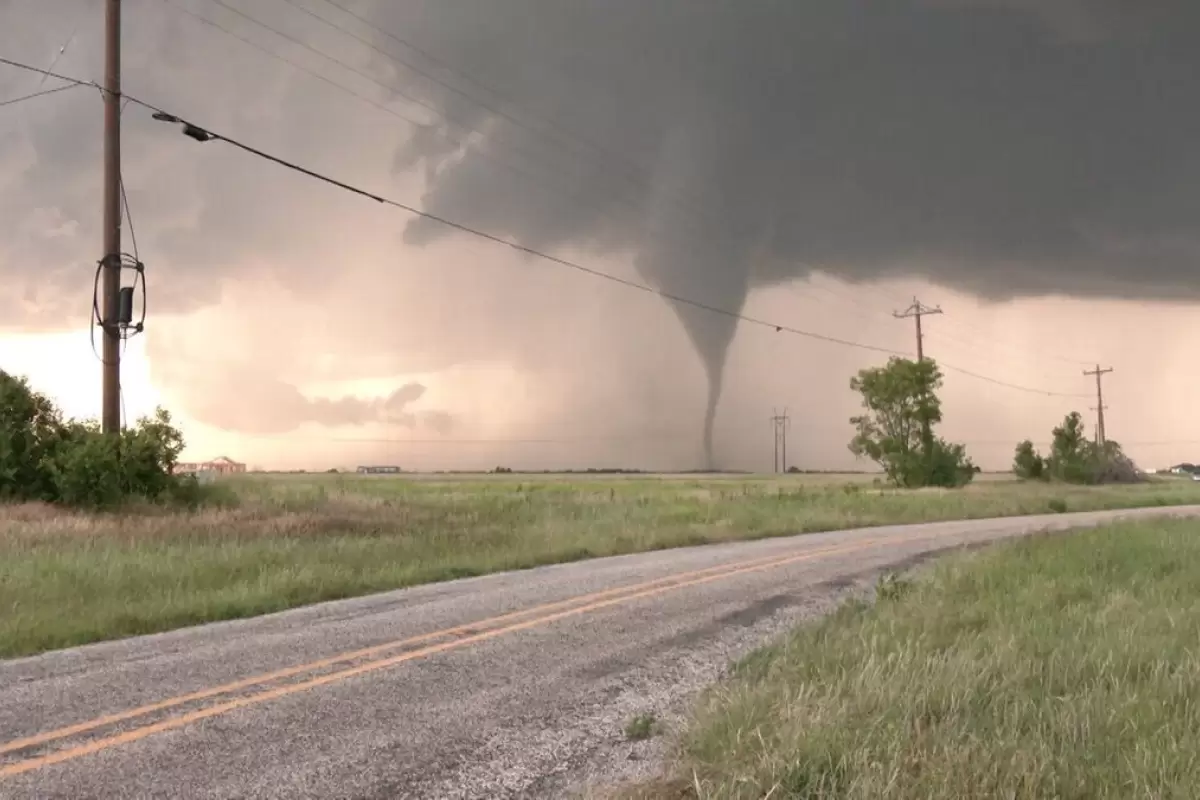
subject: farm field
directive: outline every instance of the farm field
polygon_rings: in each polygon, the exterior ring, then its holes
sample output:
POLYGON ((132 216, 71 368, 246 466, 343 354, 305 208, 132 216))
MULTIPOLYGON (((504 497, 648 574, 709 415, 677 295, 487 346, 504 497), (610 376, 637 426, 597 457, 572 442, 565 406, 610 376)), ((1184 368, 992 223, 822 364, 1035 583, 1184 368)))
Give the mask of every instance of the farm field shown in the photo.
POLYGON ((1116 525, 1067 535, 1034 537, 947 559, 917 577, 880 581, 874 606, 857 601, 738 662, 729 680, 707 692, 682 736, 670 777, 620 793, 625 799, 814 797, 863 798, 1066 797, 1191 797, 1200 781, 1200 712, 1194 700, 1200 672, 1200 525, 1193 520, 1116 525))
POLYGON ((0 656, 10 657, 100 640, 161 631, 203 622, 250 616, 310 603, 460 577, 582 559, 690 545, 885 524, 1195 503, 1200 502, 1200 485, 1171 479, 1130 486, 1095 488, 985 480, 963 490, 894 490, 873 485, 874 476, 536 476, 518 475, 463 478, 394 476, 290 475, 232 478, 214 487, 225 497, 221 506, 187 514, 150 509, 124 514, 89 514, 36 505, 0 505, 0 656))

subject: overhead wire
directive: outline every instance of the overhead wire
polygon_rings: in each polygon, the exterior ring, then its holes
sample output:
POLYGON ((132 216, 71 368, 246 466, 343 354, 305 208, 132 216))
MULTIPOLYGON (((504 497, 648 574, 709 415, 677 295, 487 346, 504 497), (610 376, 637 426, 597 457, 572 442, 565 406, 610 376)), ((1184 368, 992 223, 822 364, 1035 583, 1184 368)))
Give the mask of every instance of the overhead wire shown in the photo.
POLYGON ((8 100, 0 101, 0 107, 10 106, 21 102, 48 95, 67 90, 78 88, 76 84, 68 84, 38 91, 8 100))
MULTIPOLYGON (((431 112, 446 126, 464 132, 469 136, 482 134, 479 129, 450 117, 432 105, 394 86, 386 84, 364 71, 304 41, 282 31, 221 0, 208 0, 213 4, 234 14, 294 45, 302 48, 352 73, 385 91, 396 95, 431 112)), ((430 131, 458 147, 464 148, 471 146, 464 136, 456 136, 449 129, 416 120, 387 107, 323 75, 277 53, 171 0, 163 0, 170 6, 280 61, 298 69, 383 111, 419 129, 430 131)), ((521 164, 501 157, 501 151, 479 148, 477 153, 493 164, 528 179, 539 189, 567 197, 571 200, 597 202, 599 198, 582 188, 567 189, 552 182, 562 174, 551 168, 532 170, 521 164)), ((688 223, 697 231, 704 229, 698 221, 689 219, 688 223)), ((620 201, 638 210, 625 195, 617 195, 620 201)), ((529 155, 513 149, 515 155, 529 155)), ((538 168, 547 166, 534 160, 538 168)))
MULTIPOLYGON (((811 339, 877 353, 904 358, 911 357, 909 352, 867 344, 773 322, 695 300, 591 267, 501 237, 350 184, 315 171, 232 138, 197 125, 127 93, 122 93, 124 98, 155 113, 157 120, 182 124, 185 134, 199 141, 219 140, 245 152, 348 192, 507 248, 585 274, 677 303, 750 324, 811 339)), ((1087 394, 1058 392, 1017 384, 944 362, 937 362, 942 368, 996 385, 1024 392, 1052 397, 1091 397, 1087 394)), ((42 69, 0 57, 0 62, 35 72, 47 72, 42 69)), ((52 75, 79 85, 96 86, 94 82, 84 81, 51 73, 52 75)))
MULTIPOLYGON (((547 130, 538 128, 496 104, 491 104, 419 67, 393 53, 386 52, 370 41, 322 17, 296 0, 283 0, 307 15, 371 48, 375 52, 497 116, 523 129, 553 141, 547 130)), ((624 168, 628 177, 644 188, 653 188, 651 179, 647 176, 648 170, 631 159, 612 152, 607 148, 549 119, 542 122, 546 127, 558 133, 557 142, 576 142, 589 149, 606 161, 617 164, 624 168)), ((333 0, 322 0, 325 4, 341 11, 372 30, 419 54, 427 60, 471 83, 499 97, 510 106, 518 106, 515 102, 423 49, 396 35, 333 0)))
MULTIPOLYGON (((135 281, 140 281, 142 286, 143 308, 143 319, 147 312, 145 278, 139 251, 135 227, 126 189, 122 170, 119 176, 119 185, 124 218, 128 223, 134 259, 138 266, 135 272, 135 281)), ((126 402, 122 385, 118 374, 118 391, 120 400, 122 427, 127 424, 126 402)), ((127 349, 128 338, 122 338, 122 359, 127 349)), ((127 98, 121 108, 122 115, 129 102, 127 98)))
MULTIPOLYGON (((899 357, 909 357, 908 352, 863 343, 780 324, 702 302, 609 273, 501 237, 442 216, 343 182, 213 131, 194 124, 134 98, 134 102, 192 128, 203 136, 202 141, 210 139, 223 141, 239 149, 289 169, 374 201, 525 254, 601 279, 664 298, 678 304, 689 306, 751 324, 816 340, 899 357)), ((998 385, 1018 390, 1051 396, 1087 396, 1036 389, 990 377, 955 365, 942 363, 943 368, 998 385)))
MULTIPOLYGON (((925 334, 936 339, 959 342, 963 347, 992 352, 1008 348, 1010 353, 1019 354, 1024 358, 1028 358, 1029 353, 995 337, 959 317, 946 316, 925 334), (978 333, 977 338, 969 335, 972 330, 978 333)), ((907 304, 908 300, 898 301, 890 293, 886 294, 877 287, 855 283, 854 288, 857 293, 869 295, 879 300, 886 309, 875 309, 877 313, 889 315, 907 304)), ((1087 360, 1060 355, 1039 348, 1036 356, 1077 366, 1086 366, 1092 364, 1094 360, 1087 360)), ((831 286, 809 282, 813 287, 817 286, 832 296, 855 302, 831 286)))
MULTIPOLYGON (((368 40, 334 23, 294 0, 283 0, 303 13, 330 28, 352 38, 385 58, 454 92, 485 109, 535 133, 542 133, 504 110, 488 104, 389 52, 384 51, 368 40)), ((298 45, 373 82, 385 90, 392 91, 432 112, 452 124, 469 127, 450 119, 436 107, 395 88, 381 83, 346 63, 255 18, 221 0, 209 0, 214 4, 224 8, 290 42, 298 45)), ((165 0, 169 5, 249 45, 274 58, 301 70, 374 105, 389 113, 394 112, 357 93, 262 46, 170 0, 165 0)), ((419 53, 429 60, 495 94, 499 94, 424 50, 374 24, 365 18, 331 0, 321 1, 342 11, 373 30, 419 53)), ((606 151, 601 147, 563 128, 559 128, 568 137, 586 144, 605 156, 606 151)), ((822 290, 835 297, 842 297, 828 287, 820 286, 822 290)), ((940 331, 938 337, 953 340, 953 335, 940 331)), ((422 125, 405 116, 395 115, 411 124, 422 125)), ((979 345, 966 342, 964 347, 982 349, 979 345)), ((1087 363, 1077 360, 1059 358, 1073 364, 1087 363)), ((524 172, 513 165, 497 161, 519 172, 524 172)), ((993 349, 999 343, 991 342, 993 349)), ((681 206, 680 210, 692 211, 681 206)))
MULTIPOLYGON (((67 40, 59 49, 47 70, 51 71, 55 69, 59 61, 63 56, 70 45, 74 40, 78 32, 78 25, 75 26, 67 40)), ((39 82, 39 89, 48 76, 44 74, 39 82)))

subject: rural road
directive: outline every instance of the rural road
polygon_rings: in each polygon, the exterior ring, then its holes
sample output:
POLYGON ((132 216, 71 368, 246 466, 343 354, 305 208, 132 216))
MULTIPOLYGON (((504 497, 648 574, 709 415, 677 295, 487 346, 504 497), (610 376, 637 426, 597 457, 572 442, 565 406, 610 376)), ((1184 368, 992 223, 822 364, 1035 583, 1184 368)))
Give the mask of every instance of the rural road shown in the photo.
POLYGON ((668 738, 626 742, 622 728, 633 715, 650 711, 670 726, 700 689, 719 677, 733 659, 804 618, 819 614, 885 569, 909 566, 936 551, 1041 531, 1096 524, 1119 518, 1200 516, 1200 506, 886 527, 618 557, 433 585, 238 621, 0 662, 0 798, 445 798, 564 797, 655 770, 668 738))

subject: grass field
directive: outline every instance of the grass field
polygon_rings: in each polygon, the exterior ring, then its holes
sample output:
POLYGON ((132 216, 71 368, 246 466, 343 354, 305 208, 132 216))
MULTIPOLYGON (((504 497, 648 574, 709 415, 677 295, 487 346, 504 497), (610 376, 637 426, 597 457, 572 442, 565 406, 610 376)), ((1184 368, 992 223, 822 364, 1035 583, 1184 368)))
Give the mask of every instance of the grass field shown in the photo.
POLYGON ((899 491, 875 487, 864 476, 838 482, 836 476, 722 477, 551 478, 519 476, 461 480, 295 475, 240 479, 225 486, 234 497, 228 507, 184 515, 151 510, 125 515, 85 515, 42 506, 0 506, 0 656, 11 656, 210 621, 249 616, 315 602, 439 580, 571 560, 686 545, 880 524, 1200 502, 1200 485, 1176 480, 1102 489, 985 481, 961 491, 899 491))
POLYGON ((676 777, 631 791, 630 798, 1045 798, 1191 798, 1200 786, 1200 523, 1180 522, 1113 526, 1065 536, 1036 537, 944 561, 914 583, 893 582, 875 606, 856 603, 739 663, 731 680, 706 695, 683 739, 676 777))

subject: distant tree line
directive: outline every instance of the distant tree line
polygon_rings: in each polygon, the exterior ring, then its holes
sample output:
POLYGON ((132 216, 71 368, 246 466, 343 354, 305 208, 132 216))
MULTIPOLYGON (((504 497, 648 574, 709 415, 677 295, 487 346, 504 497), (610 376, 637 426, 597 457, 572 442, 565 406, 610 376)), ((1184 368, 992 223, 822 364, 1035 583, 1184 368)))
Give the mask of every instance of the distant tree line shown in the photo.
MULTIPOLYGON (((849 420, 856 431, 848 447, 856 456, 870 459, 880 466, 891 483, 903 488, 967 486, 981 470, 968 458, 964 445, 950 443, 935 434, 936 427, 943 419, 938 393, 944 377, 934 360, 914 360, 894 357, 884 366, 860 370, 850 381, 850 388, 861 396, 863 412, 849 420)), ((1129 483, 1145 479, 1115 441, 1099 443, 1087 438, 1080 413, 1072 411, 1052 433, 1051 451, 1043 456, 1028 439, 1016 445, 1012 472, 1021 479, 1054 481, 1077 484, 1129 483)))

